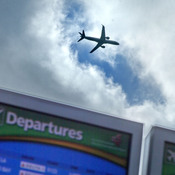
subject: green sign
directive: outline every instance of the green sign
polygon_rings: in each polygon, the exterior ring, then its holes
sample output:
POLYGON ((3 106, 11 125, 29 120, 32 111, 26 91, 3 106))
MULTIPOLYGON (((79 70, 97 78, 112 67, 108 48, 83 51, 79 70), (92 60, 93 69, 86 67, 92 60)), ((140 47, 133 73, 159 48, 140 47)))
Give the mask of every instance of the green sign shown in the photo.
POLYGON ((0 107, 0 140, 18 140, 38 142, 63 146, 87 152, 107 159, 122 166, 127 167, 127 163, 129 152, 130 143, 131 135, 121 132, 112 130, 83 123, 62 118, 62 117, 48 115, 41 113, 36 112, 18 108, 1 104, 0 107))
POLYGON ((166 142, 164 148, 164 153, 163 164, 162 171, 162 175, 174 175, 175 173, 175 144, 170 143, 166 142))

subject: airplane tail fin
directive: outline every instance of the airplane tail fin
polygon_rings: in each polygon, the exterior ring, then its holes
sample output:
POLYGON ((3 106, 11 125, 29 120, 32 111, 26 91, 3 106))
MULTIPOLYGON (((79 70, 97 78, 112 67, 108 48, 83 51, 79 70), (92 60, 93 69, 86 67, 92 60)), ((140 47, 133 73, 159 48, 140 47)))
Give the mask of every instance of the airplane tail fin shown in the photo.
POLYGON ((82 33, 80 31, 79 33, 81 38, 78 40, 78 42, 85 38, 85 34, 84 29, 82 33))

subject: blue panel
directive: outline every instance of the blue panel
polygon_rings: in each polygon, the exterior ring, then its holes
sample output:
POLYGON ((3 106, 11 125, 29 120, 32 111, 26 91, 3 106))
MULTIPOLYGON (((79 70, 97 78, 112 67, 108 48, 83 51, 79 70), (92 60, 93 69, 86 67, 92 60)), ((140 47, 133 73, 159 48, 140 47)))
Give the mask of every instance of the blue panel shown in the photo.
POLYGON ((103 159, 99 157, 93 155, 67 148, 44 144, 28 142, 2 141, 4 142, 0 142, 0 174, 11 175, 24 175, 28 173, 32 175, 35 175, 36 173, 44 175, 85 175, 97 175, 95 174, 104 175, 126 175, 126 170, 122 167, 109 161, 103 159), (21 162, 27 163, 26 167, 22 167, 21 162))

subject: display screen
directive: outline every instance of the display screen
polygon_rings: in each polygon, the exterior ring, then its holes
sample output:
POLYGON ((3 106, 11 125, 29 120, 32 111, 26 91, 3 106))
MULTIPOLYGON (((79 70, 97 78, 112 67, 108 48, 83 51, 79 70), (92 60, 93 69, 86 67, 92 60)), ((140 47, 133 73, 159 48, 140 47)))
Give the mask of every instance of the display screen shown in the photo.
POLYGON ((164 155, 163 162, 162 171, 162 175, 174 175, 175 173, 175 143, 173 143, 165 142, 164 149, 164 155))
POLYGON ((53 116, 2 104, 0 106, 0 174, 5 175, 97 175, 128 175, 128 169, 129 151, 131 140, 131 135, 127 133, 122 132, 80 122, 66 119, 57 116, 53 116))

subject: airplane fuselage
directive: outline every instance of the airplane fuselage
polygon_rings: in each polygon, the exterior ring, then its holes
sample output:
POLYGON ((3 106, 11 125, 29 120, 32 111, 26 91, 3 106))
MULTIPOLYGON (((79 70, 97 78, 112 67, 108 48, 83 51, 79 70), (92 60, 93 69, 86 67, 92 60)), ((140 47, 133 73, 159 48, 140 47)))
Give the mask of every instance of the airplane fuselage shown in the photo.
POLYGON ((94 41, 98 43, 100 42, 100 43, 104 44, 108 44, 119 45, 119 43, 115 41, 106 39, 102 39, 93 37, 85 36, 85 39, 92 41, 94 41))

